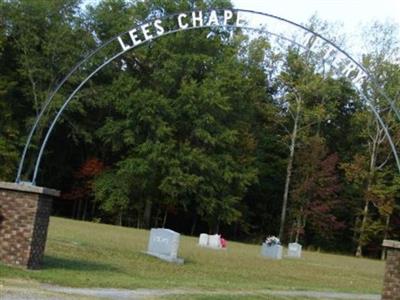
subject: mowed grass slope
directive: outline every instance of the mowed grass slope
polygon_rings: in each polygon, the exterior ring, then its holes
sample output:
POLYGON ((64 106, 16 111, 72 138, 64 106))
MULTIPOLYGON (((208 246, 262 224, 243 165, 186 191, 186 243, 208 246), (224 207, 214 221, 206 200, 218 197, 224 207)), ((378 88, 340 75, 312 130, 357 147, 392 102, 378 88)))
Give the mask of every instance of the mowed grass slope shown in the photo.
POLYGON ((29 271, 0 265, 0 277, 31 279, 60 285, 84 287, 145 288, 179 288, 213 290, 263 290, 267 289, 282 290, 290 289, 297 290, 325 290, 349 292, 380 293, 383 279, 384 263, 378 260, 358 259, 354 257, 303 251, 303 259, 285 259, 278 261, 269 260, 260 256, 260 246, 229 242, 227 250, 219 251, 197 247, 197 238, 181 236, 179 256, 185 259, 185 265, 176 265, 158 260, 143 253, 147 247, 149 231, 57 218, 53 217, 50 222, 49 233, 43 269, 38 271, 29 271))

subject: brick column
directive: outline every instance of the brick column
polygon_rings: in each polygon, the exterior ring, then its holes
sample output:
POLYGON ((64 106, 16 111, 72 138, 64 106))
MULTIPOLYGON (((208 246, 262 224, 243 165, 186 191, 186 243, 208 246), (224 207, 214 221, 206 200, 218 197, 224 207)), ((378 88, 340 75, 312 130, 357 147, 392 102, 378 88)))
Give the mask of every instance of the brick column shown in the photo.
POLYGON ((51 209, 52 199, 59 196, 59 192, 55 190, 23 184, 0 182, 0 261, 6 264, 20 266, 30 269, 37 269, 41 267, 47 236, 48 226, 51 209))
POLYGON ((400 241, 384 240, 383 245, 387 252, 387 258, 385 270, 384 280, 384 284, 382 296, 382 300, 400 300, 400 241))

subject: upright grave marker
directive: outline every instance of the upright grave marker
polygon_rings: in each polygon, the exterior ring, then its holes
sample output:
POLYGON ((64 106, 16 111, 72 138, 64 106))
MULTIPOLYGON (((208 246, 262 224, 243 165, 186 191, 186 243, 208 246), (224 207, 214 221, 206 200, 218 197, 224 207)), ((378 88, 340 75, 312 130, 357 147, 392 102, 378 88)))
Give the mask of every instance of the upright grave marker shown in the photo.
POLYGON ((289 243, 288 246, 287 256, 291 258, 301 258, 302 247, 303 246, 297 243, 289 243))
POLYGON ((178 258, 179 243, 180 239, 180 234, 174 231, 169 229, 159 228, 153 228, 150 232, 147 254, 154 256, 166 261, 181 264, 185 261, 181 258, 178 258))
POLYGON ((280 245, 268 245, 265 242, 262 244, 261 251, 262 256, 272 259, 282 259, 282 251, 283 247, 280 245))
POLYGON ((206 247, 208 246, 209 240, 209 235, 204 233, 202 233, 201 235, 200 233, 199 240, 199 246, 206 247))
POLYGON ((220 237, 222 236, 218 234, 212 235, 210 235, 203 233, 199 235, 199 246, 209 248, 218 250, 222 249, 226 249, 227 243, 226 245, 226 240, 225 240, 220 237))
POLYGON ((218 249, 222 248, 221 243, 221 236, 217 234, 213 235, 209 235, 209 241, 208 245, 209 247, 214 249, 218 249))
POLYGON ((282 256, 283 248, 280 243, 279 239, 273 236, 269 236, 263 243, 261 247, 261 255, 268 258, 273 259, 282 259, 282 256))

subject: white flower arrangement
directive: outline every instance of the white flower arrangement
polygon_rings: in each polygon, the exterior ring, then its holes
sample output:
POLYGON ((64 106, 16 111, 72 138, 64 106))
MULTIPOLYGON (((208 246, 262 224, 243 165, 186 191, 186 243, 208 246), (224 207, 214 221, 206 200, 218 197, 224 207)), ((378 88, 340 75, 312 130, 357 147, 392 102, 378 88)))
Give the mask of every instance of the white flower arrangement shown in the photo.
POLYGON ((279 239, 280 238, 278 238, 274 236, 268 236, 265 241, 265 243, 269 246, 280 245, 281 243, 279 239))

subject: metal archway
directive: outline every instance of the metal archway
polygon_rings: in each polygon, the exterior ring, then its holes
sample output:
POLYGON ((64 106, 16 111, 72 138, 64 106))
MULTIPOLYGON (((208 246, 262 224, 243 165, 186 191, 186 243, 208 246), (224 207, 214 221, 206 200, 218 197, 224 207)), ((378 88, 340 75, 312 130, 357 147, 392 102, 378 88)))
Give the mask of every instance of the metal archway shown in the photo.
POLYGON ((400 171, 400 162, 395 145, 392 139, 388 128, 380 115, 381 107, 376 107, 362 91, 361 83, 365 78, 387 103, 388 106, 400 121, 400 114, 395 104, 383 91, 364 67, 333 42, 319 34, 301 25, 286 19, 266 13, 241 9, 213 9, 206 11, 196 10, 159 17, 155 16, 114 37, 102 44, 79 61, 53 90, 45 102, 30 131, 20 161, 15 182, 20 183, 25 160, 34 135, 40 122, 59 91, 70 78, 80 70, 88 68, 87 63, 97 55, 105 51, 105 55, 100 56, 101 61, 76 87, 65 100, 53 118, 41 144, 36 159, 32 179, 29 183, 35 185, 42 158, 50 136, 57 122, 68 105, 79 91, 93 76, 110 63, 127 52, 149 42, 174 33, 196 29, 209 28, 221 28, 232 31, 236 29, 252 30, 266 34, 277 40, 286 42, 291 45, 295 45, 304 51, 312 53, 317 50, 326 64, 330 66, 332 73, 349 78, 365 102, 369 107, 383 130, 389 143, 399 171, 400 171), (300 37, 301 41, 295 40, 300 37))

